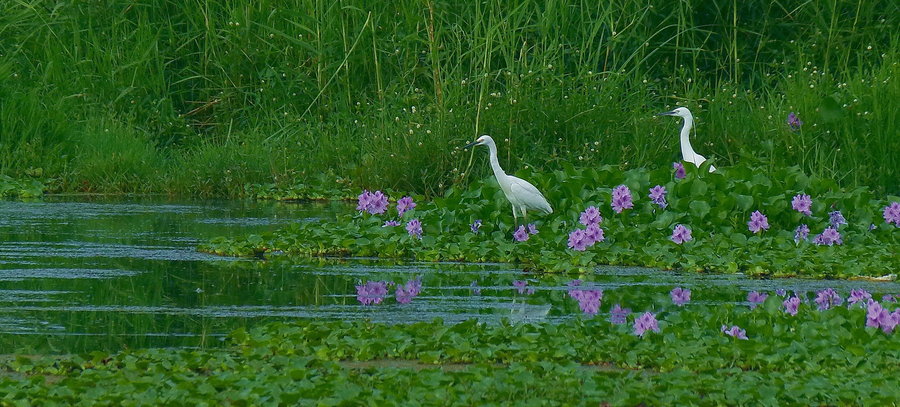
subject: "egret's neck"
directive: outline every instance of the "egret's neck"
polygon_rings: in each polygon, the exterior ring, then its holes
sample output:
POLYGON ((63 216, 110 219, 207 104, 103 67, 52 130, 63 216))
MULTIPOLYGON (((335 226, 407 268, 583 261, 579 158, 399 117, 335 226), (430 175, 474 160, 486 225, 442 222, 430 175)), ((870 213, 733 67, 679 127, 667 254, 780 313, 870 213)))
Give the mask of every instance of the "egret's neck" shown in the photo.
POLYGON ((489 149, 490 164, 495 176, 498 180, 506 175, 502 168, 500 166, 498 159, 497 146, 493 143, 488 143, 487 146, 489 149))
POLYGON ((693 123, 693 118, 689 116, 684 118, 683 126, 681 130, 680 137, 680 144, 683 157, 683 160, 693 162, 693 159, 696 153, 695 152, 691 145, 689 138, 693 123))

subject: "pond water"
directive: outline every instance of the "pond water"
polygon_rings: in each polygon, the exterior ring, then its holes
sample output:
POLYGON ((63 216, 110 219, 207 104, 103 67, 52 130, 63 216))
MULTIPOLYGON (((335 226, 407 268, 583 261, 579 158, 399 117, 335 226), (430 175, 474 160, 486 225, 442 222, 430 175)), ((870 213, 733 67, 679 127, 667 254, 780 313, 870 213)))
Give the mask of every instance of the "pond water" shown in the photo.
POLYGON ((689 308, 744 302, 748 290, 773 291, 777 288, 808 292, 832 286, 844 295, 852 288, 865 288, 876 294, 900 293, 900 284, 839 281, 781 280, 751 280, 738 275, 685 274, 637 268, 605 267, 585 276, 525 274, 513 265, 403 262, 368 259, 291 259, 277 256, 266 260, 224 258, 196 252, 196 244, 215 236, 255 233, 275 229, 289 222, 314 222, 354 208, 346 203, 298 203, 231 201, 175 202, 159 198, 95 198, 49 197, 37 202, 0 201, 0 353, 65 353, 145 347, 217 347, 231 330, 276 320, 313 319, 363 319, 398 323, 442 318, 447 322, 475 318, 494 323, 504 318, 516 321, 559 321, 579 315, 578 303, 567 296, 568 282, 579 277, 588 286, 604 290, 602 313, 617 302, 637 312, 672 307, 668 292, 677 285, 694 291, 689 308), (399 304, 391 297, 375 307, 359 305, 355 286, 361 282, 377 280, 400 283, 421 277, 423 292, 409 304, 399 304), (524 279, 533 293, 520 293, 511 282, 524 279))

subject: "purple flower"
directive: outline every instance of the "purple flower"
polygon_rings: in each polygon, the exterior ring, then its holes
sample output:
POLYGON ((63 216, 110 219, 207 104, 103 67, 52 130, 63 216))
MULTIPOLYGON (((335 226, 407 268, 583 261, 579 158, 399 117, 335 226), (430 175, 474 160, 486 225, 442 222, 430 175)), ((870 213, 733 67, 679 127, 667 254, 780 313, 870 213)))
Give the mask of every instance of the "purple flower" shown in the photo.
MULTIPOLYGON (((582 280, 578 279, 574 279, 567 283, 567 286, 572 287, 576 287, 580 286, 583 282, 582 280)), ((570 291, 570 297, 571 295, 571 289, 570 291)))
POLYGON ((602 217, 599 210, 595 206, 590 206, 582 212, 579 218, 580 223, 586 226, 591 226, 589 225, 595 224, 599 225, 602 221, 602 217))
POLYGON ((587 246, 591 246, 595 243, 605 241, 604 230, 596 224, 592 224, 588 225, 584 231, 585 238, 587 241, 587 246))
POLYGON ((800 224, 795 230, 794 237, 795 243, 799 243, 800 241, 804 241, 808 240, 809 231, 809 227, 805 224, 800 224))
POLYGON ((379 191, 372 193, 365 189, 358 197, 358 205, 356 209, 360 211, 365 211, 371 214, 382 214, 387 210, 388 204, 388 197, 379 191))
POLYGON ((529 239, 529 235, 527 231, 526 230, 524 225, 521 225, 513 234, 514 239, 519 242, 523 242, 528 240, 529 239))
POLYGON ((829 288, 818 292, 815 301, 819 310, 826 310, 834 306, 837 306, 843 303, 843 299, 838 295, 836 291, 831 288, 829 288))
POLYGON ((787 118, 786 122, 791 130, 794 131, 799 130, 803 123, 799 118, 794 112, 790 112, 787 118))
POLYGON ((673 303, 678 306, 682 306, 690 301, 691 297, 691 289, 683 289, 680 287, 675 287, 670 293, 673 303))
POLYGON ((767 217, 757 210, 752 213, 750 219, 748 222, 748 229, 753 233, 758 233, 763 230, 769 230, 769 225, 767 219, 767 217))
POLYGON ((414 219, 406 223, 406 229, 409 235, 416 237, 421 239, 423 232, 421 223, 418 219, 414 219))
POLYGON ((478 220, 475 220, 470 226, 472 232, 474 233, 478 233, 481 226, 482 226, 482 222, 479 218, 478 220))
POLYGON ((848 308, 855 304, 859 303, 861 306, 865 304, 867 300, 872 299, 872 295, 867 291, 863 289, 852 289, 849 296, 847 300, 848 304, 848 308))
POLYGON ((783 297, 786 295, 786 290, 784 289, 776 289, 776 295, 783 297))
POLYGON ((523 280, 516 280, 512 283, 515 288, 517 288, 519 294, 527 294, 529 295, 534 293, 534 290, 527 287, 528 283, 527 281, 523 280))
POLYGON ((371 198, 371 194, 368 190, 364 190, 358 197, 358 205, 356 210, 361 211, 366 211, 370 204, 371 198))
POLYGON ((416 205, 413 200, 410 196, 406 196, 397 201, 397 207, 398 215, 401 216, 407 211, 412 209, 416 207, 416 205))
POLYGON ((574 250, 579 251, 585 251, 589 244, 589 240, 586 236, 585 231, 580 229, 576 229, 569 234, 568 243, 568 247, 574 250))
POLYGON ((686 177, 686 173, 685 168, 682 163, 678 162, 673 162, 673 167, 675 170, 675 178, 678 179, 682 179, 686 177))
POLYGON ((610 317, 609 321, 614 324, 625 324, 627 321, 627 316, 630 314, 631 310, 626 308, 623 309, 619 304, 615 304, 610 312, 610 317))
POLYGON ((632 196, 630 191, 628 187, 624 185, 620 185, 613 189, 612 194, 612 199, 611 206, 616 213, 621 213, 625 209, 629 209, 633 208, 632 196))
POLYGON ((569 295, 579 302, 579 307, 583 313, 590 315, 597 315, 603 295, 603 290, 582 290, 570 290, 569 295))
POLYGON ((747 340, 746 331, 742 329, 737 326, 733 326, 729 329, 726 325, 722 325, 721 330, 724 334, 743 340, 747 340))
POLYGON ((401 223, 399 221, 393 220, 389 220, 385 222, 384 223, 382 227, 393 227, 400 226, 401 223))
POLYGON ((841 225, 846 225, 847 223, 844 217, 840 211, 834 211, 829 213, 831 226, 837 229, 841 225))
POLYGON ((376 305, 381 303, 388 293, 387 288, 387 282, 383 281, 369 281, 364 284, 356 286, 357 294, 357 300, 364 305, 376 305))
POLYGON ((886 333, 891 333, 898 323, 898 319, 897 317, 900 313, 896 311, 892 314, 880 304, 873 300, 869 300, 867 306, 866 327, 879 327, 886 333))
POLYGON ((884 207, 883 212, 883 216, 886 223, 894 225, 900 227, 900 202, 891 202, 891 204, 884 207))
POLYGON ((532 223, 527 225, 527 230, 529 234, 534 235, 538 234, 538 230, 535 225, 535 224, 532 223))
POLYGON ((793 316, 798 313, 798 308, 800 304, 800 299, 797 297, 792 297, 787 299, 782 303, 785 308, 785 312, 793 316))
POLYGON ((666 188, 660 185, 657 185, 649 190, 649 198, 661 208, 665 209, 667 206, 666 197, 665 199, 667 193, 666 188))
POLYGON ((811 207, 812 201, 810 196, 805 194, 799 194, 794 196, 792 200, 792 209, 793 209, 805 215, 810 216, 811 214, 811 207))
POLYGON ((414 297, 418 296, 421 291, 421 279, 417 277, 416 279, 410 280, 404 285, 398 285, 396 289, 395 296, 398 303, 405 304, 409 303, 414 297))
POLYGON ((659 332, 658 321, 656 320, 655 315, 649 312, 646 312, 639 317, 635 319, 634 326, 634 333, 639 336, 643 338, 645 332, 649 330, 655 332, 659 332))
POLYGON ((481 295, 481 290, 477 282, 478 281, 472 281, 471 285, 470 283, 471 290, 473 295, 481 295))
POLYGON ((752 309, 756 308, 759 304, 761 304, 767 299, 768 295, 767 293, 761 293, 756 291, 752 291, 748 293, 747 300, 750 304, 750 308, 752 309))
POLYGON ((670 239, 677 244, 681 244, 688 241, 692 240, 691 230, 680 224, 679 224, 674 227, 672 235, 670 239))
POLYGON ((832 227, 827 227, 822 233, 818 235, 813 239, 813 243, 820 245, 825 245, 830 246, 835 244, 840 245, 842 244, 842 238, 840 234, 836 229, 832 227))
POLYGON ((900 296, 895 296, 890 294, 886 294, 882 297, 882 301, 887 302, 896 302, 896 298, 900 298, 900 296))

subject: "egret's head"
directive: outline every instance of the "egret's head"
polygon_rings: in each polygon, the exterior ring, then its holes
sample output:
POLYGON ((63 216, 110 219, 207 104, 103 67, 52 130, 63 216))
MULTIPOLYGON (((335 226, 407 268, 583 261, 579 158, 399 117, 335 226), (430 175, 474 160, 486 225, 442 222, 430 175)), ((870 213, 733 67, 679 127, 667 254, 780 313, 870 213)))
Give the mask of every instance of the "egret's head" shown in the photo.
POLYGON ((493 142, 492 138, 490 136, 486 135, 482 135, 473 142, 466 145, 464 148, 468 148, 473 146, 484 145, 493 142))
POLYGON ((687 108, 683 107, 679 107, 669 112, 658 113, 657 116, 676 116, 681 117, 686 119, 688 118, 692 118, 692 114, 687 108))

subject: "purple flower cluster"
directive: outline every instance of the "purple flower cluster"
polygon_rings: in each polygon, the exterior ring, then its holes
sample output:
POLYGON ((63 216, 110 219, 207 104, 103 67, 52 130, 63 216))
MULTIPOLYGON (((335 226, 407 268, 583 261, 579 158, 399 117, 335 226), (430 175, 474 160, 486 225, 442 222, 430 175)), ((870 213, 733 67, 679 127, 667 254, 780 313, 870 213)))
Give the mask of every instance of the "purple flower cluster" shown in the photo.
POLYGON ((900 202, 891 202, 890 205, 884 207, 883 212, 883 217, 886 223, 891 224, 900 227, 900 202))
POLYGON ((602 221, 602 217, 597 207, 591 206, 581 213, 578 221, 587 227, 584 229, 577 229, 569 233, 568 242, 568 247, 578 251, 583 251, 597 243, 605 240, 604 230, 598 226, 602 221))
POLYGON ((820 245, 825 245, 830 246, 835 244, 840 245, 842 244, 842 238, 840 234, 836 229, 832 227, 827 227, 822 233, 818 235, 813 239, 813 243, 820 245))
POLYGON ((579 218, 579 222, 583 225, 587 226, 594 225, 599 225, 603 219, 599 209, 594 206, 590 206, 581 213, 579 218))
POLYGON ((357 300, 364 305, 376 305, 381 303, 388 293, 387 287, 389 283, 385 281, 369 281, 364 284, 356 286, 357 296, 357 300))
POLYGON ((794 112, 790 112, 787 118, 786 122, 791 130, 794 131, 799 130, 803 123, 799 118, 794 112))
POLYGON ((764 230, 768 230, 769 228, 767 217, 757 210, 752 213, 750 219, 748 222, 748 229, 753 233, 758 233, 764 230))
POLYGON ((660 208, 665 209, 667 205, 666 197, 667 191, 665 187, 660 185, 657 185, 649 190, 649 197, 653 203, 657 204, 660 208))
POLYGON ((799 243, 800 241, 804 241, 808 240, 809 231, 809 227, 805 224, 801 224, 795 229, 794 236, 795 243, 799 243))
POLYGON ((373 193, 365 189, 358 197, 358 205, 356 209, 359 211, 364 211, 374 215, 375 214, 381 214, 387 211, 388 203, 388 197, 380 191, 377 191, 373 193))
POLYGON ((477 234, 478 233, 481 226, 482 226, 482 222, 479 218, 478 220, 475 220, 470 226, 470 228, 472 232, 477 234))
POLYGON ((680 287, 675 287, 670 293, 673 303, 678 306, 682 306, 690 301, 691 297, 691 289, 684 289, 680 287))
POLYGON ((673 162, 673 167, 675 171, 675 178, 678 179, 682 179, 686 177, 686 173, 685 168, 683 164, 679 162, 673 162))
POLYGON ((410 196, 406 196, 397 201, 397 207, 398 215, 401 216, 407 211, 414 209, 416 205, 412 198, 410 196))
POLYGON ((860 306, 864 306, 868 300, 872 299, 872 295, 867 291, 863 289, 852 289, 849 296, 847 300, 848 304, 848 308, 856 304, 860 304, 860 306))
POLYGON ((810 216, 811 214, 811 207, 812 201, 810 196, 805 194, 799 194, 794 196, 792 200, 792 209, 793 209, 805 215, 810 216))
POLYGON ((521 225, 513 234, 514 239, 519 242, 523 242, 528 240, 529 239, 529 235, 524 225, 521 225))
POLYGON ((639 317, 635 319, 634 326, 634 333, 642 338, 648 330, 655 332, 659 332, 658 322, 656 319, 654 314, 650 312, 646 312, 639 317))
POLYGON ((528 282, 524 280, 515 280, 512 284, 518 291, 519 294, 525 294, 530 295, 534 293, 534 289, 528 288, 528 282))
POLYGON ((399 226, 402 224, 398 221, 394 220, 388 220, 387 222, 386 220, 382 226, 383 227, 394 227, 399 226))
POLYGON ((630 189, 624 185, 620 185, 613 189, 612 194, 611 208, 617 213, 621 213, 625 209, 629 209, 633 208, 632 195, 630 189))
POLYGON ((829 213, 830 221, 831 226, 837 229, 841 225, 845 225, 847 224, 846 220, 839 210, 835 211, 829 213))
POLYGON ((783 301, 783 305, 785 308, 785 312, 793 316, 797 314, 799 309, 800 301, 799 297, 794 296, 783 301))
POLYGON ((627 317, 631 312, 631 310, 627 308, 622 308, 619 304, 615 304, 612 308, 610 312, 610 317, 609 321, 614 324, 625 324, 627 321, 627 317))
POLYGON ((603 294, 603 290, 598 290, 570 289, 568 293, 570 297, 571 297, 579 302, 579 307, 583 313, 590 315, 596 315, 599 311, 603 294))
POLYGON ((767 293, 761 293, 756 291, 752 291, 748 293, 747 300, 750 304, 750 308, 752 309, 756 308, 759 304, 761 304, 767 299, 768 295, 767 293))
POLYGON ((819 310, 826 310, 834 306, 837 306, 843 303, 843 299, 838 295, 836 291, 830 288, 817 292, 817 295, 814 301, 815 301, 817 305, 819 310))
POLYGON ((747 340, 746 331, 742 329, 737 326, 733 326, 729 328, 725 325, 721 325, 721 330, 724 334, 743 340, 747 340))
POLYGON ((421 223, 418 219, 414 219, 409 221, 406 225, 406 229, 409 235, 421 239, 423 232, 421 223))
POLYGON ((891 313, 887 310, 878 302, 870 299, 867 304, 866 326, 869 327, 881 328, 886 333, 892 332, 893 330, 900 321, 900 308, 891 313))
POLYGON ((785 297, 786 295, 786 290, 784 289, 776 289, 776 295, 780 296, 781 297, 785 297))
POLYGON ((408 304, 412 299, 420 294, 422 286, 421 279, 417 277, 416 279, 410 280, 406 284, 397 286, 395 294, 395 297, 398 303, 404 304, 408 304))
POLYGON ((672 235, 670 239, 677 244, 682 244, 685 242, 692 240, 691 230, 680 224, 679 224, 674 227, 672 235))
POLYGON ((527 230, 530 235, 534 235, 538 234, 538 230, 535 224, 532 223, 527 225, 527 230))

